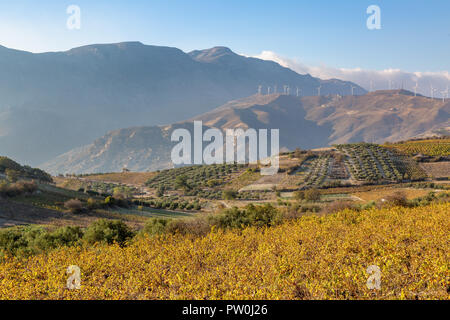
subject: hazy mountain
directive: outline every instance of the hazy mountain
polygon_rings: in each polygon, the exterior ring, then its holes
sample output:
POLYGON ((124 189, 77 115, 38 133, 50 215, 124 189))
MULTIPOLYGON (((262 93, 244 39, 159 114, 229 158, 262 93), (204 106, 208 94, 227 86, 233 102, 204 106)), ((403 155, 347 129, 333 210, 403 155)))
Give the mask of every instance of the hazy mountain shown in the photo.
MULTIPOLYGON (((254 94, 259 84, 265 88, 277 85, 280 92, 285 84, 293 88, 300 87, 303 94, 313 94, 321 84, 323 94, 334 93, 349 94, 352 83, 337 80, 323 81, 308 75, 300 75, 275 63, 237 55, 229 49, 221 47, 188 53, 175 48, 144 45, 138 42, 91 45, 62 52, 36 54, 0 47, 0 152, 24 163, 38 164, 66 151, 85 144, 108 131, 132 126, 159 125, 176 122, 210 110, 228 101, 254 94)), ((357 86, 357 93, 363 94, 364 90, 357 86)))
POLYGON ((46 163, 42 168, 53 173, 82 173, 119 171, 126 167, 134 171, 156 170, 171 167, 170 153, 174 143, 169 142, 172 129, 182 127, 192 129, 193 120, 201 120, 206 128, 232 129, 230 128, 280 129, 280 145, 289 149, 300 147, 304 149, 324 147, 336 143, 357 142, 361 141, 381 143, 387 141, 403 140, 415 137, 450 131, 450 103, 419 96, 415 97, 408 91, 397 90, 395 91, 378 91, 361 96, 345 97, 333 95, 318 97, 298 97, 283 95, 256 95, 243 99, 232 101, 218 108, 186 121, 163 127, 141 127, 118 130, 110 133, 91 144, 62 155, 46 163))

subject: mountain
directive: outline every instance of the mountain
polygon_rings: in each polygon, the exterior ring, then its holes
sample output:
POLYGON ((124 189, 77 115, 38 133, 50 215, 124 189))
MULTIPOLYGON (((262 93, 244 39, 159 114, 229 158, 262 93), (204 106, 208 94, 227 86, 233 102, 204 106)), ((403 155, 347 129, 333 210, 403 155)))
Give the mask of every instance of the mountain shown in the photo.
POLYGON ((187 53, 175 48, 145 45, 138 42, 125 43, 88 45, 63 52, 53 52, 36 54, 0 47, 0 149, 2 153, 22 162, 37 164, 48 160, 62 153, 91 142, 93 138, 115 129, 137 126, 148 126, 172 123, 206 112, 228 101, 248 96, 255 93, 259 84, 265 88, 277 85, 279 92, 284 85, 301 88, 303 95, 317 93, 317 88, 322 85, 322 94, 334 93, 349 94, 354 85, 358 94, 364 94, 365 90, 352 83, 337 80, 325 81, 306 75, 298 74, 273 62, 246 57, 233 53, 230 49, 221 47, 187 53))
POLYGON ((403 90, 378 91, 359 96, 349 96, 345 97, 337 95, 298 97, 278 94, 266 95, 257 95, 229 102, 218 108, 185 121, 166 126, 136 127, 114 131, 86 146, 66 153, 44 164, 42 168, 53 173, 83 173, 120 171, 125 167, 134 171, 152 171, 172 167, 170 153, 174 144, 170 140, 171 132, 177 128, 186 128, 192 130, 193 120, 202 121, 205 128, 233 129, 237 128, 272 129, 280 129, 280 147, 291 149, 298 147, 305 149, 324 147, 332 144, 364 141, 380 143, 387 141, 394 141, 435 134, 441 132, 450 132, 450 103, 419 96, 415 97, 413 93, 403 90))

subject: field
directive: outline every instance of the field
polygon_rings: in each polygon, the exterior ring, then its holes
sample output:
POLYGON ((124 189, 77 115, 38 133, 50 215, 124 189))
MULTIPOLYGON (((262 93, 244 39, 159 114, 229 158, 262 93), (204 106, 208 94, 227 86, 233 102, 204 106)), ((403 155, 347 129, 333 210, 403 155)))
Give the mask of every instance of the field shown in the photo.
POLYGON ((266 229, 249 228, 239 231, 213 231, 204 237, 173 235, 140 239, 128 246, 121 247, 117 245, 61 249, 27 259, 7 258, 0 266, 0 299, 289 299, 449 299, 450 255, 448 248, 448 236, 450 232, 449 203, 413 208, 373 209, 359 212, 348 210, 325 216, 309 216, 266 229), (81 268, 81 290, 66 290, 66 270, 72 264, 81 268), (366 285, 369 275, 365 270, 372 265, 378 266, 381 271, 381 290, 369 290, 366 285))
POLYGON ((426 171, 429 176, 435 179, 450 179, 450 161, 445 161, 447 162, 426 163, 422 163, 420 164, 422 168, 426 171))
POLYGON ((437 157, 441 156, 446 157, 450 156, 450 138, 446 138, 444 139, 432 139, 418 140, 414 140, 392 144, 387 145, 387 147, 392 148, 399 150, 404 153, 410 155, 415 155, 420 154, 428 156, 437 157))

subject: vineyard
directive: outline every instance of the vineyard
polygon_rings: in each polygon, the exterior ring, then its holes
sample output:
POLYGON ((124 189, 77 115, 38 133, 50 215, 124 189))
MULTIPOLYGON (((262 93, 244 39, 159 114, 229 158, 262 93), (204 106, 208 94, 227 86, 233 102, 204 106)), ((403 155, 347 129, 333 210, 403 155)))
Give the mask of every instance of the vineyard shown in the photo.
POLYGON ((371 209, 364 211, 345 210, 328 216, 307 216, 273 227, 260 229, 252 227, 237 231, 214 230, 203 237, 176 235, 169 235, 140 238, 127 246, 112 245, 63 248, 44 254, 24 259, 8 257, 0 265, 0 299, 237 299, 449 299, 450 287, 448 237, 450 226, 448 215, 450 204, 444 203, 412 208, 371 209), (72 265, 77 265, 81 270, 81 289, 69 290, 66 286, 68 276, 65 271, 72 265), (369 276, 365 270, 374 264, 381 270, 381 290, 369 290, 366 285, 369 276))
POLYGON ((395 149, 409 155, 415 155, 420 154, 428 156, 437 157, 441 156, 446 157, 450 156, 450 138, 443 139, 435 139, 425 140, 409 141, 387 145, 387 147, 395 149))

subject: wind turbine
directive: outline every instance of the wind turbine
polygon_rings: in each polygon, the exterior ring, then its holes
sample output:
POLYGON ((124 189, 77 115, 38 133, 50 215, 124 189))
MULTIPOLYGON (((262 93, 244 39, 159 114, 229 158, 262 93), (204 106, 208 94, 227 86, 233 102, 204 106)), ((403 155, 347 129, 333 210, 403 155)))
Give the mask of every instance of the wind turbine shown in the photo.
POLYGON ((449 89, 448 85, 446 89, 447 90, 441 91, 443 101, 445 104, 445 99, 448 99, 449 89))
POLYGON ((438 89, 433 88, 432 84, 431 86, 430 84, 431 92, 431 98, 433 101, 434 97, 434 92, 438 89))
POLYGON ((354 95, 354 89, 357 87, 351 86, 351 93, 353 97, 354 95))
POLYGON ((300 90, 297 86, 297 97, 301 96, 300 95, 301 89, 300 90))
POLYGON ((290 95, 290 86, 287 86, 287 95, 290 95))
POLYGON ((318 95, 320 98, 321 94, 321 86, 322 88, 321 84, 318 88, 318 95))
POLYGON ((414 88, 414 94, 416 98, 417 95, 418 83, 416 80, 416 86, 414 88))
POLYGON ((282 86, 284 87, 284 94, 287 94, 287 85, 282 86))
POLYGON ((262 87, 260 84, 258 87, 258 95, 261 95, 262 91, 262 87))
POLYGON ((268 95, 270 95, 270 92, 271 88, 272 87, 268 86, 267 91, 268 95))

